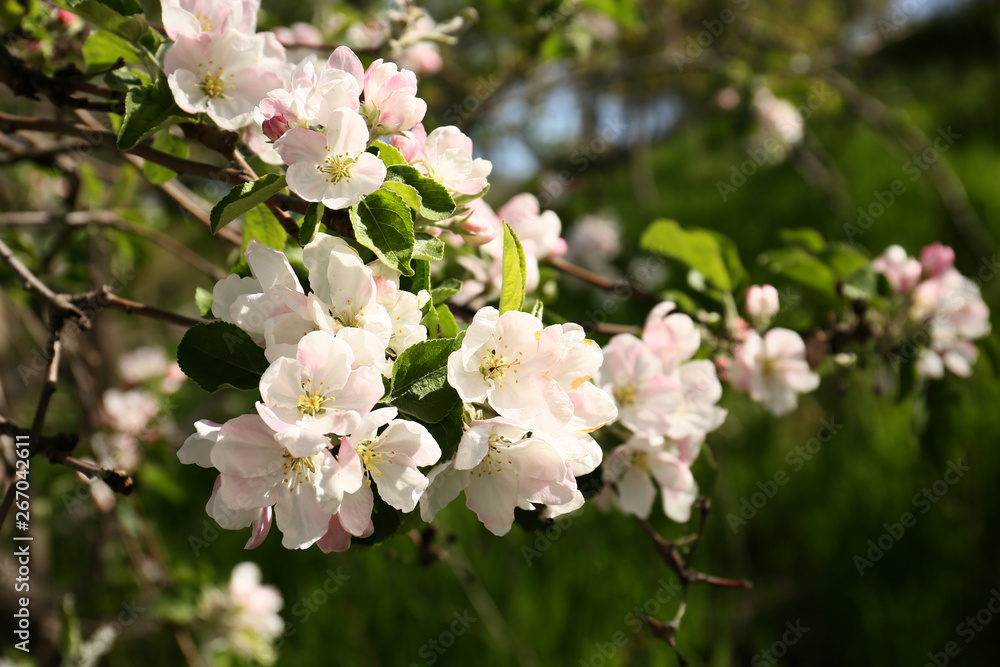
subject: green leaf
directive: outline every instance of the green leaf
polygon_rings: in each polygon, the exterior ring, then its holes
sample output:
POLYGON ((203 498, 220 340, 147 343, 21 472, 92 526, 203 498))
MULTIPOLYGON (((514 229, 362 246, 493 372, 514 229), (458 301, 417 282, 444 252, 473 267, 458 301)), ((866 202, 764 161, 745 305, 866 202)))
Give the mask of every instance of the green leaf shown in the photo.
POLYGON ((284 248, 286 237, 286 232, 272 212, 264 204, 260 204, 242 215, 242 250, 245 251, 251 239, 255 239, 259 242, 279 250, 284 248))
POLYGON ((131 89, 126 98, 125 113, 118 136, 117 145, 120 150, 130 150, 157 130, 190 117, 177 106, 165 78, 161 76, 155 82, 131 89))
POLYGON ((795 229, 783 229, 779 231, 779 239, 783 242, 790 245, 799 245, 814 254, 822 253, 826 246, 826 242, 822 235, 816 230, 809 228, 799 228, 795 229))
POLYGON ((414 263, 414 273, 412 277, 401 277, 400 283, 400 287, 412 293, 416 294, 421 290, 426 290, 430 291, 430 266, 428 261, 424 260, 416 260, 414 263))
POLYGON ((445 418, 459 400, 458 393, 447 383, 447 357, 460 346, 458 338, 430 340, 418 343, 404 350, 394 362, 391 390, 385 401, 400 411, 427 423, 436 423, 445 418))
MULTIPOLYGON (((152 144, 153 148, 180 158, 188 158, 188 144, 184 139, 173 135, 169 130, 164 130, 157 133, 152 144)), ((166 167, 149 161, 145 161, 142 168, 144 174, 149 181, 155 185, 166 183, 176 177, 177 173, 166 167)))
POLYGON ((455 338, 458 334, 458 326, 454 316, 446 304, 441 304, 434 308, 437 314, 438 326, 440 330, 440 337, 445 338, 455 338))
POLYGON ((80 16, 90 23, 97 27, 111 32, 125 39, 131 43, 138 42, 150 28, 144 16, 142 7, 137 0, 56 0, 58 6, 80 16))
POLYGON ((197 287, 195 293, 195 301, 200 313, 203 317, 207 317, 211 316, 212 308, 214 301, 213 292, 201 287, 197 287))
POLYGON ((304 246, 313 241, 317 235, 321 222, 324 210, 323 204, 319 202, 313 202, 308 207, 300 225, 299 240, 300 245, 304 246))
POLYGON ((448 461, 454 456, 464 432, 463 415, 465 405, 459 400, 443 419, 433 424, 424 424, 428 430, 437 442, 442 452, 441 461, 448 461))
POLYGON ((437 310, 433 306, 433 302, 431 301, 424 306, 424 314, 419 323, 427 329, 428 339, 446 338, 439 335, 439 318, 437 310))
POLYGON ((262 348, 255 343, 247 333, 233 324, 225 322, 199 323, 186 332, 178 348, 178 363, 184 373, 206 391, 214 391, 225 384, 241 389, 257 389, 262 373, 270 366, 262 348))
POLYGON ((88 71, 94 71, 105 70, 112 66, 119 58, 123 59, 126 65, 133 64, 139 64, 143 61, 139 53, 131 43, 111 33, 103 31, 94 31, 87 38, 82 48, 82 52, 88 71))
POLYGON ((446 300, 460 291, 462 287, 462 282, 456 279, 447 279, 430 291, 434 304, 438 305, 443 304, 446 300))
POLYGON ((441 239, 426 233, 416 233, 413 255, 414 259, 435 261, 443 259, 445 244, 441 239))
POLYGON ((212 210, 210 216, 212 234, 216 233, 227 224, 241 215, 267 200, 286 186, 285 176, 275 174, 268 174, 251 183, 245 183, 234 187, 212 210))
POLYGON ((820 295, 831 298, 835 297, 837 279, 832 270, 822 261, 799 247, 786 247, 763 254, 760 259, 774 274, 781 276, 790 281, 807 288, 820 295))
POLYGON ((733 281, 728 270, 723 248, 714 233, 708 230, 697 228, 685 230, 674 220, 656 220, 643 233, 639 243, 641 248, 679 261, 700 273, 716 287, 729 293, 733 288, 733 281))
POLYGON ((406 165, 407 162, 403 155, 393 146, 387 143, 381 141, 377 141, 368 147, 368 151, 377 155, 387 167, 395 165, 406 165))
POLYGON ((126 93, 134 87, 146 85, 151 82, 150 77, 144 72, 140 70, 121 68, 112 70, 104 74, 104 81, 112 89, 126 93))
POLYGON ((380 189, 363 198, 359 203, 351 207, 350 216, 357 240, 363 245, 371 250, 388 266, 407 276, 413 275, 413 270, 410 266, 415 241, 410 210, 399 196, 385 189, 380 189))
POLYGON ((848 278, 870 266, 870 258, 854 247, 845 243, 830 243, 821 257, 830 267, 838 278, 843 279, 848 278))
POLYGON ((544 313, 544 304, 541 299, 536 299, 529 313, 540 320, 542 320, 544 313))
POLYGON ((512 310, 519 310, 523 305, 525 293, 526 275, 526 260, 520 241, 508 225, 504 222, 503 267, 501 292, 499 306, 500 313, 512 310))
POLYGON ((456 206, 455 201, 444 186, 432 179, 424 176, 414 167, 407 165, 395 165, 388 167, 385 187, 408 192, 406 188, 400 188, 399 185, 409 186, 416 192, 418 200, 412 203, 403 197, 407 204, 425 218, 434 221, 442 220, 451 216, 455 213, 456 206))

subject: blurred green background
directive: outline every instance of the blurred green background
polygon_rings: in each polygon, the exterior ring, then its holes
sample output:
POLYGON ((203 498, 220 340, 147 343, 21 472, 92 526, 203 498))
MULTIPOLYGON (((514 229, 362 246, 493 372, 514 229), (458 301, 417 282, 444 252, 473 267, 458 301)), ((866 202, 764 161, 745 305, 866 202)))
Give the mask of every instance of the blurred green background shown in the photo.
MULTIPOLYGON (((496 167, 491 204, 527 189, 559 213, 567 230, 582 214, 609 212, 620 220, 623 252, 615 265, 627 276, 643 229, 658 216, 717 230, 734 239, 754 282, 776 281, 786 298, 823 312, 839 305, 772 275, 756 258, 781 243, 780 230, 808 227, 873 256, 896 242, 913 254, 936 239, 956 248, 958 269, 973 277, 985 266, 981 288, 994 313, 1000 305, 994 239, 1000 236, 1000 43, 1000 17, 993 2, 620 2, 604 0, 558 3, 494 0, 475 4, 481 19, 451 47, 443 47, 444 69, 420 82, 431 111, 426 124, 459 123, 496 167), (761 166, 725 199, 719 188, 748 157, 751 88, 764 84, 798 107, 822 98, 805 120, 806 140, 781 163, 761 166), (959 135, 935 166, 912 180, 911 157, 946 127, 959 135), (852 238, 848 227, 898 178, 907 188, 862 235, 852 238), (737 18, 680 69, 676 58, 727 9, 737 18), (720 109, 718 93, 727 88, 739 96, 734 109, 720 109)), ((753 580, 750 592, 692 586, 677 649, 694 665, 924 665, 951 640, 961 649, 947 664, 988 665, 1000 663, 1000 617, 971 636, 956 626, 983 609, 1000 584, 1000 387, 996 357, 983 353, 970 380, 948 377, 903 396, 880 364, 829 374, 793 415, 777 420, 739 394, 723 397, 731 414, 695 467, 696 477, 714 507, 694 566, 705 572, 753 580), (743 526, 726 519, 780 471, 790 478, 743 526), (906 511, 917 521, 860 575, 856 564, 906 511), (971 469, 930 504, 916 497, 959 461, 971 469), (789 455, 820 436, 823 424, 836 424, 835 434, 806 460, 789 455), (801 637, 782 648, 788 625, 800 627, 801 637)), ((33 575, 42 582, 34 600, 58 617, 69 592, 85 636, 129 599, 153 608, 126 550, 130 542, 153 544, 170 566, 167 596, 183 602, 202 582, 224 582, 237 561, 253 559, 284 596, 286 629, 278 665, 676 665, 676 654, 630 615, 637 606, 665 621, 673 617, 678 599, 652 604, 674 579, 633 519, 588 505, 566 525, 536 533, 517 526, 503 540, 491 536, 459 502, 440 514, 432 561, 405 535, 376 549, 337 554, 285 551, 274 535, 255 552, 242 552, 245 532, 214 531, 204 509, 215 473, 178 463, 174 452, 197 418, 223 421, 252 405, 253 394, 233 391, 207 396, 193 385, 185 386, 168 408, 175 428, 145 450, 136 493, 107 514, 93 510, 70 471, 40 464, 32 468, 36 519, 45 529, 33 575), (142 515, 156 535, 142 535, 134 518, 142 515)), ((120 267, 137 275, 122 294, 194 316, 193 288, 212 286, 151 243, 113 231, 88 229, 61 240, 3 229, 0 233, 65 289, 84 288, 120 267)), ((92 206, 140 208, 144 224, 167 231, 222 266, 228 257, 202 226, 180 220, 134 170, 121 169, 112 191, 84 182, 84 197, 92 206)), ((39 345, 18 326, 29 306, 2 268, 2 378, 13 421, 28 422, 40 382, 21 383, 17 370, 39 345)), ((96 350, 99 389, 117 382, 112 362, 121 351, 152 343, 173 349, 184 331, 107 312, 85 342, 96 350)), ((109 665, 175 666, 183 661, 168 627, 140 612, 106 660, 109 665)), ((565 281, 546 296, 548 310, 570 320, 591 320, 606 296, 565 281)), ((25 188, 35 166, 5 167, 0 204, 5 212, 45 207, 44 196, 25 188)), ((92 419, 85 398, 67 380, 55 399, 48 430, 73 430, 92 419)), ((265 0, 264 27, 313 18, 312 6, 291 7, 265 0)), ((608 320, 640 322, 649 306, 627 299, 608 320)), ((684 276, 674 265, 652 289, 685 289, 684 276)), ((425 5, 440 20, 457 13, 466 3, 440 1, 425 5)), ((684 534, 656 509, 652 522, 667 535, 684 534)), ((3 109, 28 113, 32 107, 4 93, 3 109)), ((59 642, 59 629, 47 628, 39 642, 59 642)), ((114 161, 98 154, 95 175, 114 161)), ((361 17, 376 6, 350 3, 361 17)))

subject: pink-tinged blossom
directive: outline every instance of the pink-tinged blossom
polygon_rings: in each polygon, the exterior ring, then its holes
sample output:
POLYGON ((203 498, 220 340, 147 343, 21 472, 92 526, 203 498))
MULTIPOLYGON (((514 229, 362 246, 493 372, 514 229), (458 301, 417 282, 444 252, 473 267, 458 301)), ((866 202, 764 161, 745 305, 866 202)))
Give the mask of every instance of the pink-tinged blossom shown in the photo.
POLYGON ((265 54, 268 45, 263 34, 247 35, 231 29, 219 34, 202 33, 195 35, 181 34, 164 55, 164 66, 170 88, 179 107, 190 114, 205 113, 223 129, 236 130, 249 124, 253 119, 253 109, 268 92, 282 85, 282 77, 269 66, 269 59, 265 54))
POLYGON ((359 111, 367 122, 372 138, 410 130, 423 120, 427 108, 426 102, 416 96, 417 83, 415 74, 409 70, 399 70, 396 64, 377 59, 364 71, 359 59, 350 48, 342 46, 336 49, 328 60, 328 68, 343 70, 352 75, 362 87, 364 100, 359 111))
POLYGON ((336 209, 348 208, 379 188, 386 177, 386 166, 375 155, 365 152, 369 137, 364 120, 354 111, 342 107, 334 110, 322 120, 327 130, 326 134, 301 128, 290 129, 275 142, 275 147, 288 167, 287 176, 289 188, 308 201, 321 201, 327 208, 336 209))
POLYGON ((397 419, 396 408, 383 408, 369 413, 350 436, 342 438, 338 457, 341 465, 341 481, 345 494, 339 509, 341 525, 352 535, 362 536, 371 523, 373 500, 371 485, 373 481, 381 499, 391 506, 403 512, 412 512, 427 487, 429 481, 417 468, 436 464, 442 455, 437 443, 424 427, 412 421, 397 419))
POLYGON ((488 184, 487 178, 492 170, 492 163, 482 158, 473 158, 473 147, 472 140, 455 126, 446 126, 437 128, 428 135, 421 124, 416 126, 408 136, 401 135, 390 138, 390 143, 401 151, 410 163, 457 195, 475 196, 480 194, 488 184))
MULTIPOLYGON (((350 547, 353 535, 345 528, 338 513, 330 517, 328 532, 317 542, 317 546, 325 553, 335 552, 340 553, 348 551, 350 547)), ((374 533, 374 524, 369 519, 369 524, 359 537, 367 537, 374 533)))
POLYGON ((923 248, 920 255, 920 262, 922 266, 925 277, 932 278, 939 276, 949 269, 953 267, 955 259, 955 254, 953 249, 938 242, 936 242, 923 248))
POLYGON ((301 321, 307 314, 306 306, 307 298, 286 256, 281 252, 254 239, 248 245, 245 254, 253 277, 241 277, 233 273, 217 283, 214 287, 212 313, 218 319, 235 324, 245 331, 259 344, 265 341, 265 327, 277 317, 285 315, 295 315, 301 321))
POLYGON ((102 406, 108 418, 109 425, 115 430, 121 433, 136 435, 145 430, 159 413, 160 407, 155 397, 143 389, 134 389, 123 391, 116 388, 107 389, 102 398, 102 406))
POLYGON ((968 377, 978 356, 978 350, 970 341, 987 336, 991 329, 989 308, 983 300, 978 285, 962 275, 955 268, 946 268, 942 273, 920 283, 913 291, 910 318, 930 331, 930 345, 921 351, 918 361, 918 371, 922 377, 941 378, 945 369, 961 377, 968 377))
POLYGON ((734 387, 749 394, 752 399, 763 404, 776 416, 787 414, 797 407, 798 395, 815 390, 819 384, 819 376, 811 370, 806 359, 806 348, 802 339, 796 332, 782 328, 776 328, 769 331, 762 337, 756 332, 749 333, 745 341, 736 348, 733 363, 729 369, 729 377, 734 387))
POLYGON ((322 124, 324 119, 331 123, 330 116, 335 109, 342 108, 358 111, 360 90, 357 80, 349 74, 341 70, 317 67, 314 54, 302 60, 291 72, 286 87, 269 91, 254 110, 254 118, 268 138, 275 142, 289 129, 296 127, 309 129, 322 124))
POLYGON ((873 260, 871 266, 874 271, 885 276, 893 292, 900 294, 907 294, 916 286, 920 279, 922 271, 921 263, 917 260, 910 258, 902 247, 898 245, 892 245, 881 255, 873 260))
POLYGON ((502 235, 502 223, 494 211, 482 198, 471 200, 466 206, 464 212, 457 216, 451 230, 460 235, 465 242, 475 246, 481 246, 492 242, 502 235))
POLYGON ((370 368, 363 367, 352 370, 354 355, 350 345, 326 331, 315 331, 307 334, 299 341, 295 358, 283 357, 276 360, 261 376, 260 389, 262 400, 256 406, 261 417, 275 432, 294 426, 321 434, 344 434, 352 432, 385 392, 380 374, 370 368))
POLYGON ((283 535, 281 544, 290 549, 307 548, 327 533, 330 515, 338 510, 338 501, 343 495, 339 478, 339 465, 329 450, 330 444, 326 437, 310 430, 290 426, 277 434, 259 416, 250 414, 238 417, 223 424, 210 456, 213 466, 220 471, 219 501, 232 510, 258 509, 273 506, 275 522, 283 535))
POLYGON ((755 320, 763 321, 767 321, 774 317, 778 312, 780 308, 778 291, 774 286, 765 284, 766 285, 754 285, 748 288, 745 297, 745 309, 748 315, 755 320))
POLYGON ((273 662, 276 657, 272 644, 280 637, 284 629, 284 622, 278 613, 284 604, 279 591, 273 586, 261 584, 261 573, 256 563, 244 562, 234 568, 230 581, 225 601, 217 605, 213 604, 212 596, 206 596, 203 607, 216 607, 222 632, 221 638, 237 657, 268 663, 273 662))
POLYGON ((661 302, 648 315, 644 325, 642 338, 651 351, 661 360, 664 372, 669 373, 673 371, 683 362, 693 357, 701 345, 700 332, 691 318, 687 314, 673 312, 676 307, 673 302, 661 302))
POLYGON ((221 33, 229 29, 249 35, 255 34, 259 4, 258 0, 245 0, 241 2, 233 2, 225 0, 164 0, 161 2, 163 27, 169 38, 175 40, 181 35, 195 35, 201 33, 221 33))
POLYGON ((506 535, 512 526, 515 508, 531 509, 536 505, 559 505, 571 502, 576 498, 575 480, 568 484, 572 478, 561 455, 549 442, 537 437, 525 437, 529 430, 502 418, 474 422, 461 440, 454 459, 433 469, 430 474, 430 485, 421 501, 421 517, 426 521, 432 520, 437 512, 465 490, 467 507, 475 512, 488 530, 498 536, 506 535))
MULTIPOLYGON (((566 242, 560 237, 561 223, 557 214, 552 211, 541 211, 538 199, 530 193, 522 193, 512 198, 497 211, 498 217, 509 225, 521 241, 525 254, 529 254, 541 260, 550 255, 563 255, 566 250, 566 242)), ((502 254, 502 244, 501 246, 496 254, 502 254)))
POLYGON ((597 377, 598 386, 613 397, 618 411, 618 421, 635 432, 656 434, 666 431, 670 413, 682 394, 682 388, 679 379, 665 373, 661 362, 643 341, 630 334, 621 334, 613 337, 603 349, 604 362, 597 377))
POLYGON ((311 317, 316 326, 340 336, 342 330, 350 328, 361 330, 374 337, 383 350, 388 346, 392 337, 392 321, 388 312, 378 301, 378 291, 372 270, 363 263, 353 248, 345 240, 326 234, 317 234, 316 238, 303 249, 303 261, 309 272, 309 280, 313 291, 308 301, 311 317))
POLYGON ((644 519, 649 518, 656 495, 656 484, 660 488, 663 511, 672 520, 683 523, 690 519, 691 508, 698 495, 698 486, 687 464, 665 446, 645 436, 637 435, 611 452, 604 463, 603 476, 605 483, 615 485, 617 501, 623 511, 644 519))
POLYGON ((250 536, 244 548, 248 550, 254 549, 261 545, 268 535, 273 522, 273 510, 271 506, 259 508, 233 510, 221 501, 219 491, 222 480, 221 474, 216 480, 212 494, 206 506, 206 512, 222 528, 228 530, 239 530, 247 527, 251 528, 250 536))
POLYGON ((621 227, 615 219, 602 215, 585 215, 573 224, 567 237, 567 259, 603 275, 608 275, 613 272, 609 263, 619 255, 621 248, 621 227))
POLYGON ((281 26, 274 29, 274 33, 279 42, 286 47, 320 47, 323 43, 323 34, 318 28, 310 23, 302 22, 296 22, 288 27, 281 26))
POLYGON ((200 420, 194 423, 196 432, 187 438, 177 452, 178 459, 184 464, 194 464, 204 468, 213 468, 210 456, 211 450, 217 440, 221 425, 209 420, 200 420))

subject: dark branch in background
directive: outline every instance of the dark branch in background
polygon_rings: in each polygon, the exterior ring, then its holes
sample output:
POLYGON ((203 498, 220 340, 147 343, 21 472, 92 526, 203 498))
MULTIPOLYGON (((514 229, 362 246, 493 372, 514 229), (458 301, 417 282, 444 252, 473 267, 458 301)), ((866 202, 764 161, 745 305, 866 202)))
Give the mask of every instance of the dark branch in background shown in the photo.
POLYGON ((969 250, 975 255, 990 255, 996 252, 995 241, 971 204, 961 180, 945 158, 922 131, 874 96, 863 91, 847 78, 835 70, 830 70, 823 75, 843 96, 847 108, 867 123, 891 135, 905 152, 921 154, 929 149, 939 156, 937 160, 927 163, 925 172, 936 189, 959 235, 969 250))
POLYGON ((573 276, 606 291, 627 290, 628 297, 634 297, 650 303, 657 304, 663 301, 656 296, 638 289, 626 283, 617 282, 572 263, 561 257, 550 255, 545 261, 551 266, 565 273, 573 276))
POLYGON ((676 637, 682 620, 686 612, 688 588, 690 584, 700 583, 727 588, 740 589, 752 589, 752 583, 746 580, 726 579, 703 573, 692 568, 689 564, 694 558, 698 547, 703 539, 706 522, 711 509, 710 500, 700 496, 695 505, 701 515, 696 535, 668 542, 657 532, 647 520, 637 517, 637 521, 650 538, 661 559, 672 569, 680 581, 681 589, 681 600, 675 617, 668 623, 644 614, 644 617, 654 635, 665 641, 676 651, 679 663, 683 667, 689 664, 676 647, 676 637), (682 551, 687 548, 686 558, 682 551))
MULTIPOLYGON (((74 68, 64 68, 54 77, 49 77, 39 70, 26 64, 22 59, 14 55, 0 41, 0 82, 4 83, 17 95, 37 100, 39 95, 46 96, 55 106, 86 109, 120 114, 124 113, 124 94, 111 89, 86 83, 82 80, 85 75, 74 68), (73 96, 67 92, 82 92, 101 96, 112 100, 97 101, 73 96)), ((124 60, 120 58, 110 69, 116 69, 125 65, 124 60)))

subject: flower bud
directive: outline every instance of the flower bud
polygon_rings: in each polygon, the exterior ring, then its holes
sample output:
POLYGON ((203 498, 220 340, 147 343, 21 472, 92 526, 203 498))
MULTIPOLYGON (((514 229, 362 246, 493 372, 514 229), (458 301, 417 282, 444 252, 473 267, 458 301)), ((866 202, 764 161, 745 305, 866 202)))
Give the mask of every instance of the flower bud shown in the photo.
POLYGON ((937 277, 953 266, 955 258, 955 254, 953 249, 938 242, 927 246, 922 249, 920 257, 920 261, 924 272, 927 277, 937 277))
POLYGON ((747 291, 745 298, 745 309, 747 313, 751 318, 765 320, 773 317, 779 312, 779 297, 776 288, 770 285, 753 285, 747 291))
POLYGON ((282 136, 289 128, 289 122, 282 116, 279 115, 263 121, 262 126, 263 133, 273 142, 282 136))

